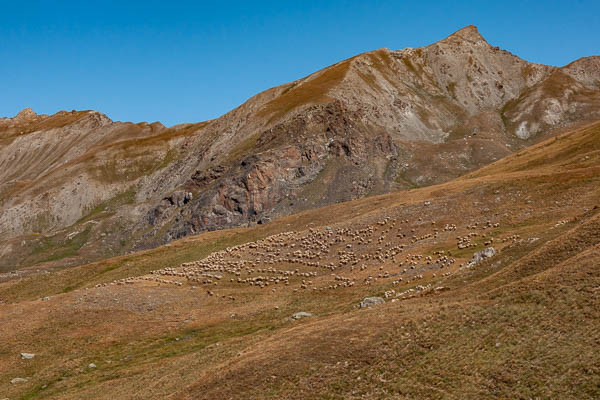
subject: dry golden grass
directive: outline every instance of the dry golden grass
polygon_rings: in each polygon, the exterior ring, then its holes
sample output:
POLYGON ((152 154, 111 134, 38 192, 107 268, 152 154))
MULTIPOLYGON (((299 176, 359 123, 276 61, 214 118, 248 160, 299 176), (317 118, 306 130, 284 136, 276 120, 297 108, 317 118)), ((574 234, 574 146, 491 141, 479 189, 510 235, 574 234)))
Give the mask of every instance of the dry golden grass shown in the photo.
POLYGON ((78 120, 85 117, 89 113, 89 109, 84 111, 70 112, 60 112, 47 117, 38 117, 26 123, 22 124, 15 128, 11 129, 2 130, 0 137, 0 144, 6 145, 11 143, 16 137, 40 130, 47 130, 60 128, 72 124, 78 120))
MULTIPOLYGON (((600 397, 600 356, 595 350, 600 342, 600 174, 597 159, 600 125, 596 124, 535 146, 470 175, 445 184, 343 203, 286 217, 263 226, 207 233, 152 250, 0 284, 0 346, 0 392, 11 398, 157 398, 272 398, 372 399, 447 398, 556 398, 591 399, 600 397), (435 226, 457 223, 459 231, 441 234, 438 240, 411 243, 405 252, 427 255, 439 250, 450 251, 460 264, 485 245, 478 239, 476 249, 456 250, 454 236, 466 234, 465 225, 475 221, 498 220, 501 225, 488 233, 498 239, 518 234, 522 240, 494 244, 500 253, 473 268, 459 270, 455 264, 450 276, 433 276, 432 271, 424 271, 424 279, 394 287, 384 278, 371 285, 360 284, 368 272, 353 272, 345 267, 335 273, 356 278, 357 286, 334 291, 294 292, 297 282, 273 291, 224 282, 212 289, 220 295, 236 295, 235 302, 207 295, 205 284, 177 286, 147 282, 88 289, 94 285, 201 258, 214 251, 281 232, 327 226, 357 229, 388 217, 410 220, 405 229, 420 234, 435 226), (392 288, 398 291, 428 284, 445 287, 364 311, 355 306, 366 295, 379 295, 392 288), (315 317, 292 322, 289 316, 296 311, 311 311, 315 317), (10 385, 13 377, 29 377, 27 384, 10 385), (34 360, 20 360, 19 352, 37 353, 34 360), (92 361, 98 368, 86 368, 92 361)), ((380 244, 354 246, 357 252, 374 253, 380 244)), ((332 281, 327 273, 313 279, 318 287, 332 281)))
MULTIPOLYGON (((176 140, 196 134, 207 126, 210 122, 202 122, 185 126, 165 129, 157 129, 151 125, 125 123, 117 130, 118 134, 112 135, 92 146, 79 156, 60 164, 54 168, 47 167, 34 179, 25 181, 21 180, 4 190, 2 194, 3 198, 25 198, 43 193, 49 188, 60 184, 83 172, 89 172, 101 182, 110 183, 132 181, 141 176, 148 174, 166 166, 178 156, 171 148, 171 143, 176 140), (22 195, 28 191, 29 195, 22 195), (71 174, 64 173, 69 170, 71 174)), ((72 113, 57 114, 32 123, 24 128, 33 131, 47 130, 64 126, 72 123, 88 115, 87 111, 72 113)), ((21 169, 27 169, 39 162, 40 154, 34 153, 31 159, 22 161, 21 169)), ((2 137, 9 135, 11 131, 2 131, 2 137)), ((62 155, 53 154, 52 158, 61 159, 62 155)), ((20 168, 15 168, 15 176, 19 176, 20 168)), ((70 149, 66 147, 60 150, 66 154, 70 149)), ((7 140, 13 140, 14 136, 8 136, 7 140)))
POLYGON ((331 89, 337 86, 344 78, 351 64, 352 59, 348 59, 332 66, 324 69, 296 83, 291 84, 278 96, 263 106, 258 116, 270 116, 270 121, 276 120, 282 116, 287 114, 295 108, 302 105, 311 104, 322 103, 330 100, 326 93, 331 89))

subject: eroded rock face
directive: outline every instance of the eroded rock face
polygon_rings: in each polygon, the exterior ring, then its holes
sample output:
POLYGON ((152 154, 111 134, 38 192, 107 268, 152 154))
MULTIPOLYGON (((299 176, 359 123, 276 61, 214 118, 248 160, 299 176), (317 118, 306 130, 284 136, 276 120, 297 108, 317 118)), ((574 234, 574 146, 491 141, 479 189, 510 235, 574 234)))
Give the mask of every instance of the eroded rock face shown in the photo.
MULTIPOLYGON (((161 226, 179 212, 180 217, 169 233, 170 238, 176 238, 187 234, 256 222, 264 221, 274 215, 282 215, 286 212, 280 210, 281 203, 298 197, 302 187, 311 182, 331 163, 345 162, 366 180, 369 169, 365 167, 377 160, 386 161, 387 157, 396 155, 396 147, 391 137, 384 132, 374 134, 356 123, 360 115, 346 110, 341 102, 337 101, 324 106, 315 106, 291 120, 277 125, 261 133, 255 145, 266 150, 243 158, 238 164, 228 169, 221 166, 210 168, 203 173, 195 172, 188 181, 188 187, 201 192, 188 208, 182 209, 163 202, 149 213, 151 223, 161 226), (274 141, 281 141, 281 147, 269 148, 274 141)), ((317 198, 321 205, 339 200, 351 198, 354 187, 337 181, 341 197, 317 198), (343 199, 343 191, 348 195, 343 199)), ((384 177, 380 175, 379 180, 383 181, 384 177)))
MULTIPOLYGON (((592 120, 600 118, 600 91, 595 89, 596 85, 591 77, 586 74, 578 74, 579 69, 573 66, 567 67, 573 70, 555 70, 545 79, 525 91, 516 99, 508 103, 504 108, 504 114, 509 132, 513 131, 520 139, 527 140, 554 128, 578 121, 592 120)), ((593 63, 590 67, 590 76, 594 75, 593 63)), ((596 73, 600 79, 600 74, 596 73)))

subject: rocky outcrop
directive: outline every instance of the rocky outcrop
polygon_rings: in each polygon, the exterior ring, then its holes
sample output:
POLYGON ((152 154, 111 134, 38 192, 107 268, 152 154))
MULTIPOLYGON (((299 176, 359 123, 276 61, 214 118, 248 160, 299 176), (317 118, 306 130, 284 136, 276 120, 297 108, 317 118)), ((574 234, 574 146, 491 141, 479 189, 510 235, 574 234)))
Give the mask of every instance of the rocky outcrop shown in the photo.
POLYGON ((385 300, 381 297, 365 297, 360 303, 360 308, 368 308, 385 303, 385 300))
POLYGON ((600 56, 593 56, 579 59, 560 69, 566 74, 587 87, 598 89, 600 89, 600 56))
MULTIPOLYGON (((336 101, 330 104, 314 106, 289 121, 283 122, 262 132, 256 140, 256 151, 228 168, 220 165, 193 173, 186 186, 199 194, 189 207, 173 207, 173 202, 163 202, 149 212, 149 221, 159 229, 171 219, 176 218, 166 240, 202 231, 262 222, 272 217, 286 214, 278 208, 283 200, 292 201, 297 197, 303 186, 313 181, 329 165, 341 160, 367 178, 368 166, 376 160, 384 160, 396 154, 396 147, 391 137, 384 132, 375 133, 356 123, 361 116, 345 109, 343 103, 336 101), (273 148, 272 143, 279 140, 281 145, 273 148), (285 135, 285 141, 280 140, 285 135)), ((339 181, 341 193, 346 192, 346 197, 318 199, 321 205, 349 198, 354 188, 339 181)))
POLYGON ((485 260, 492 257, 496 254, 496 250, 492 247, 488 247, 488 248, 478 251, 474 253, 472 259, 467 263, 467 267, 471 267, 476 265, 485 260))

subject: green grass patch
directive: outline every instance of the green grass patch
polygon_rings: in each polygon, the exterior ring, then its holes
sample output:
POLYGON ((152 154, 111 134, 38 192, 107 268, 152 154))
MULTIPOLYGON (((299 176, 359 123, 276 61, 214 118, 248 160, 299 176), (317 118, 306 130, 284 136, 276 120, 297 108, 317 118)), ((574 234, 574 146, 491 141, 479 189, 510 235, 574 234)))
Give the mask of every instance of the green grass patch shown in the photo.
POLYGON ((261 135, 261 133, 257 132, 248 137, 232 149, 228 154, 225 160, 226 163, 229 163, 240 160, 245 155, 255 148, 257 142, 261 135))
POLYGON ((405 170, 400 170, 397 175, 394 182, 408 186, 409 189, 416 189, 420 187, 414 183, 408 178, 407 173, 405 170))
POLYGON ((97 205, 93 208, 76 222, 75 225, 83 223, 93 219, 103 213, 107 211, 118 207, 119 206, 127 204, 133 204, 135 201, 135 191, 132 189, 119 194, 108 200, 97 205))
POLYGON ((91 226, 87 226, 85 229, 75 235, 71 239, 56 236, 54 237, 43 237, 33 249, 31 253, 27 258, 27 262, 33 265, 39 263, 51 261, 55 261, 78 255, 78 251, 86 244, 91 230, 91 226))

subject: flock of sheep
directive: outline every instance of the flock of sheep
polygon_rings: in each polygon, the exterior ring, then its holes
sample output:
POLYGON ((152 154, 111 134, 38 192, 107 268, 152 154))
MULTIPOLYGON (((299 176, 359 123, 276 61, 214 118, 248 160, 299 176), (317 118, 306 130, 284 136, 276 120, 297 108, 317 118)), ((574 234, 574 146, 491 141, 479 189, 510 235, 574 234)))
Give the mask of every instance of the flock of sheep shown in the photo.
POLYGON ((220 294, 220 288, 250 287, 276 292, 279 288, 290 287, 293 292, 339 290, 360 285, 371 285, 378 281, 398 286, 428 277, 434 278, 439 274, 444 277, 463 267, 466 263, 454 267, 457 262, 448 244, 455 240, 454 248, 459 251, 465 249, 493 243, 494 239, 488 231, 499 227, 499 223, 490 221, 474 222, 461 228, 454 224, 446 224, 438 228, 436 222, 417 218, 413 220, 387 217, 376 222, 352 229, 348 227, 334 227, 312 228, 300 232, 292 231, 273 235, 264 239, 235 246, 213 253, 201 260, 185 263, 176 268, 166 267, 144 276, 126 278, 105 285, 131 284, 142 281, 180 286, 189 285, 205 287, 207 295, 236 300, 231 290, 220 294))

